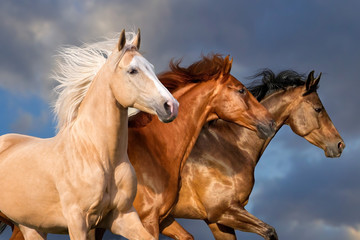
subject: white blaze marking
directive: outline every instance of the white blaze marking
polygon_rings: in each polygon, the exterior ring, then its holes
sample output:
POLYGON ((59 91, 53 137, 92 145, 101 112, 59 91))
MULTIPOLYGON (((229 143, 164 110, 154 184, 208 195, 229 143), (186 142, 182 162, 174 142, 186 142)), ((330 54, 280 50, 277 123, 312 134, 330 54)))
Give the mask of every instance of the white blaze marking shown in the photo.
POLYGON ((149 62, 143 57, 138 55, 136 55, 136 57, 135 55, 130 63, 130 66, 135 66, 145 73, 144 74, 148 77, 148 78, 152 80, 158 90, 160 94, 161 95, 167 99, 171 99, 174 100, 171 94, 161 83, 157 77, 153 69, 154 69, 153 65, 149 62))

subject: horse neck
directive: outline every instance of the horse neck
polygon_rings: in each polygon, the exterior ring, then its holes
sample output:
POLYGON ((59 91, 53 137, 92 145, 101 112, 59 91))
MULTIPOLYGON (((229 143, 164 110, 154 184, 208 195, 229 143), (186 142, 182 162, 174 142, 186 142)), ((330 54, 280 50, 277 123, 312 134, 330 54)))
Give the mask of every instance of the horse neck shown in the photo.
MULTIPOLYGON (((228 141, 236 143, 236 147, 240 149, 242 153, 247 153, 246 158, 257 164, 264 151, 275 135, 272 137, 265 140, 258 137, 256 133, 244 127, 242 127, 232 123, 221 122, 221 124, 225 124, 228 126, 226 128, 222 127, 217 128, 216 124, 210 127, 212 129, 222 136, 228 141)), ((260 102, 272 115, 276 123, 276 134, 285 123, 294 105, 295 105, 297 96, 299 96, 298 90, 291 89, 284 91, 276 92, 268 96, 260 102)))
MULTIPOLYGON (((194 145, 203 125, 208 121, 211 111, 211 100, 213 96, 215 84, 214 79, 206 82, 198 84, 191 84, 171 94, 179 101, 180 106, 177 118, 173 122, 165 124, 155 119, 154 119, 146 126, 137 130, 138 131, 143 131, 142 136, 147 136, 151 135, 151 139, 155 138, 157 140, 151 142, 151 148, 148 150, 154 152, 157 157, 151 160, 161 162, 160 165, 168 167, 175 171, 173 174, 178 176, 182 169, 184 164, 194 145), (154 143, 155 141, 157 145, 153 147, 154 143), (144 133, 148 131, 152 133, 144 133), (166 150, 163 149, 165 145, 166 150)), ((129 158, 132 162, 135 159, 129 158)), ((134 141, 138 141, 138 139, 133 139, 134 141)), ((133 143, 129 143, 130 147, 133 143)))
POLYGON ((275 135, 285 123, 294 107, 297 105, 297 101, 299 100, 299 96, 302 96, 302 87, 298 87, 294 88, 291 88, 274 93, 268 96, 260 102, 272 115, 276 123, 276 132, 273 137, 267 139, 262 141, 262 146, 257 162, 261 156, 268 145, 275 135))
POLYGON ((79 108, 77 117, 71 127, 71 131, 76 139, 78 139, 77 144, 81 143, 86 147, 94 149, 99 154, 101 162, 104 160, 116 165, 116 162, 122 159, 118 154, 126 154, 127 146, 127 124, 128 122, 127 109, 122 107, 116 100, 112 92, 110 85, 110 75, 102 68, 94 79, 79 108))

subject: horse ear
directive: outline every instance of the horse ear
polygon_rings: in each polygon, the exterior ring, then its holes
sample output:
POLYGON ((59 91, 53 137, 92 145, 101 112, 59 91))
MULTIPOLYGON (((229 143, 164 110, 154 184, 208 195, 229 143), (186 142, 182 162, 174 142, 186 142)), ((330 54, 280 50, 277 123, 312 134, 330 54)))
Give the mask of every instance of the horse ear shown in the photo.
POLYGON ((121 51, 125 45, 126 41, 125 33, 125 29, 124 28, 120 34, 120 37, 118 43, 118 51, 121 51))
POLYGON ((135 45, 138 51, 140 47, 141 38, 140 33, 140 28, 138 28, 138 31, 136 36, 133 42, 133 45, 135 45))
POLYGON ((314 78, 314 70, 310 72, 306 81, 306 90, 307 92, 310 88, 312 84, 311 83, 313 82, 314 78))
POLYGON ((313 87, 317 87, 317 86, 319 83, 322 73, 321 71, 320 73, 316 79, 314 81, 312 85, 313 87))
POLYGON ((224 75, 228 75, 230 73, 232 66, 233 59, 232 57, 230 61, 229 59, 229 55, 227 56, 226 57, 224 61, 225 61, 225 64, 223 72, 224 75))

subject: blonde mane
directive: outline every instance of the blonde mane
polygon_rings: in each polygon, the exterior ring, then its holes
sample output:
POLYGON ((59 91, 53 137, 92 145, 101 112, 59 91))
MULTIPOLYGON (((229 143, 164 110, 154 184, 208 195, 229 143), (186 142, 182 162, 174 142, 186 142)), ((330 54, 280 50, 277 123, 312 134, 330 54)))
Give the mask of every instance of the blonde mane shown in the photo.
MULTIPOLYGON (((66 46, 61 48, 56 56, 56 67, 52 74, 51 78, 58 82, 58 85, 54 88, 57 98, 52 107, 57 124, 57 131, 68 125, 77 117, 79 105, 80 105, 86 94, 92 81, 97 73, 105 63, 109 55, 111 54, 117 43, 119 38, 119 34, 116 34, 116 36, 112 38, 105 38, 101 41, 92 43, 86 43, 79 47, 75 46, 66 46)), ((133 32, 127 32, 126 35, 127 43, 132 43, 136 34, 133 32)))

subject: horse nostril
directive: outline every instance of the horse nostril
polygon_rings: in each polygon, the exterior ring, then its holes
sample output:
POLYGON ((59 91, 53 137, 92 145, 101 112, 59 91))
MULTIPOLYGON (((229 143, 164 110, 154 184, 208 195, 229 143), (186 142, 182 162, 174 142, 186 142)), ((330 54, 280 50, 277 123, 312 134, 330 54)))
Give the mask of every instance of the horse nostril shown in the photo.
POLYGON ((339 150, 343 150, 345 147, 345 145, 341 140, 338 144, 338 148, 339 150))
POLYGON ((173 103, 170 101, 168 101, 164 103, 164 108, 166 112, 166 113, 170 115, 172 113, 173 109, 173 103))

